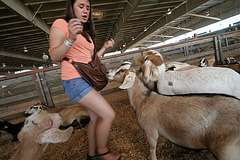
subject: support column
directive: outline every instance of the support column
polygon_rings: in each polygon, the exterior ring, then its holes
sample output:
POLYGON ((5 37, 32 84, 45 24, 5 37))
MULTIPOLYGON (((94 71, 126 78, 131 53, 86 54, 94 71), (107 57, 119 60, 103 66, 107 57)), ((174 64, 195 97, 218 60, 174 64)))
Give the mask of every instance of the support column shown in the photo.
POLYGON ((219 59, 218 54, 219 56, 218 51, 219 53, 218 48, 218 42, 217 37, 213 37, 214 49, 215 61, 216 65, 219 65, 219 59))
POLYGON ((41 103, 48 107, 54 108, 55 107, 54 103, 52 99, 51 93, 48 87, 47 82, 45 76, 46 75, 42 72, 40 72, 33 75, 32 75, 35 82, 35 86, 40 99, 41 103))

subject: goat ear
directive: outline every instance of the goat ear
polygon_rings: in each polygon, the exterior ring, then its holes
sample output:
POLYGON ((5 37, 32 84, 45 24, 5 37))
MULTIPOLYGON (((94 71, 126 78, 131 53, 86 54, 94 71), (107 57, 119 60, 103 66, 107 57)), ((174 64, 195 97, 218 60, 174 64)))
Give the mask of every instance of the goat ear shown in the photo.
POLYGON ((134 64, 134 66, 138 66, 143 64, 145 60, 145 56, 141 56, 141 57, 136 58, 133 60, 134 64))
POLYGON ((73 127, 69 127, 69 128, 65 130, 61 130, 57 128, 52 128, 45 131, 37 137, 36 142, 40 144, 47 143, 55 143, 66 142, 69 138, 71 135, 73 131, 73 127))
POLYGON ((128 72, 130 73, 126 76, 125 77, 123 84, 118 88, 122 89, 127 89, 132 87, 135 81, 136 74, 133 72, 128 72))
POLYGON ((150 79, 153 81, 159 80, 158 79, 160 76, 160 74, 157 67, 153 67, 152 70, 151 74, 152 73, 151 77, 152 76, 150 79))

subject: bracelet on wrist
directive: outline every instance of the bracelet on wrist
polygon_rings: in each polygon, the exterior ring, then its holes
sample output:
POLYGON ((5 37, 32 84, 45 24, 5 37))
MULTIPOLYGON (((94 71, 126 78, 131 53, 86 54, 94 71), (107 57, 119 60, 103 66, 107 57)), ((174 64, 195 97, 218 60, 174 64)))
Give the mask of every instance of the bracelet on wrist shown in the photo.
POLYGON ((71 43, 65 38, 64 42, 66 46, 67 45, 68 47, 72 47, 73 44, 71 43))

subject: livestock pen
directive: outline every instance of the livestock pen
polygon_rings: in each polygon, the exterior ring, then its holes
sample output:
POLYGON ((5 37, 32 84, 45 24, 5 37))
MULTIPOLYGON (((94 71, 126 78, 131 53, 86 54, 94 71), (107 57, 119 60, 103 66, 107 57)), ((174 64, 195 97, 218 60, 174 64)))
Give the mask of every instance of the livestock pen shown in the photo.
MULTIPOLYGON (((55 67, 51 67, 13 75, 9 75, 5 77, 0 77, 0 86, 6 85, 8 87, 1 89, 0 108, 0 118, 13 122, 24 121, 23 112, 32 105, 39 102, 43 103, 49 107, 56 107, 64 105, 75 105, 65 94, 62 89, 62 84, 60 78, 60 66, 55 67), (11 91, 11 95, 6 91, 11 91)), ((144 133, 137 123, 135 114, 129 102, 126 90, 118 90, 119 83, 110 81, 108 85, 101 92, 106 99, 114 109, 116 113, 116 118, 111 129, 108 146, 114 151, 121 153, 124 159, 138 160, 140 159, 145 160, 149 154, 149 147, 144 133)), ((200 38, 196 40, 189 40, 182 42, 167 45, 155 48, 150 48, 161 52, 165 57, 165 61, 176 61, 185 62, 191 64, 197 64, 201 58, 209 56, 216 57, 219 62, 222 58, 220 57, 234 56, 239 62, 240 54, 240 44, 239 40, 240 32, 236 31, 227 33, 200 38), (200 47, 202 51, 196 50, 200 47)), ((86 159, 86 155, 88 148, 88 143, 86 134, 87 128, 75 131, 67 142, 58 144, 50 144, 47 149, 42 158, 47 160, 66 159, 86 159)), ((192 160, 206 159, 211 160, 215 159, 208 151, 199 151, 183 148, 173 144, 161 136, 158 141, 157 154, 158 159, 169 160, 177 159, 192 160)), ((132 52, 102 58, 102 62, 110 69, 119 65, 124 61, 130 61, 144 53, 147 49, 143 49, 132 52)), ((5 160, 9 159, 14 153, 20 142, 11 142, 11 138, 6 134, 2 134, 0 144, 0 159, 5 160)))

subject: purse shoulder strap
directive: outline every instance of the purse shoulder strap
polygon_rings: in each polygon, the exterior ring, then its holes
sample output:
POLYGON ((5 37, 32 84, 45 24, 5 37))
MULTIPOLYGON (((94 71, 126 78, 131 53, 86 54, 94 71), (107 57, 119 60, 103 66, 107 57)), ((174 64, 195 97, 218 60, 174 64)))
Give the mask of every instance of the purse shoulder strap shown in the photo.
POLYGON ((70 59, 66 57, 65 56, 62 60, 70 61, 70 59))
POLYGON ((62 61, 65 60, 72 64, 73 64, 74 61, 73 60, 66 57, 65 56, 62 60, 62 61))

